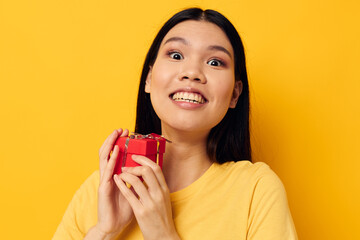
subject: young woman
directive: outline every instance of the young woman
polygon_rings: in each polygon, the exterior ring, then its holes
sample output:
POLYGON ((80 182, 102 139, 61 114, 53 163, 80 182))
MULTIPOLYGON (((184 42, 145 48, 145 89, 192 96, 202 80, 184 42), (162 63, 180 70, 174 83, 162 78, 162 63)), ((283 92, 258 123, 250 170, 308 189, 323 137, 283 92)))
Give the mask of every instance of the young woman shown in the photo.
POLYGON ((139 88, 136 125, 135 131, 142 134, 157 133, 172 141, 166 147, 164 158, 163 171, 155 163, 143 156, 134 156, 133 160, 142 166, 131 168, 124 168, 120 175, 112 175, 119 148, 113 145, 118 137, 128 135, 128 130, 117 129, 106 139, 99 152, 100 164, 100 171, 91 175, 76 193, 65 214, 53 239, 157 239, 243 239, 254 240, 277 239, 297 239, 295 230, 288 207, 285 191, 281 182, 265 163, 251 163, 251 155, 249 129, 249 94, 244 52, 241 40, 233 25, 222 15, 216 11, 193 8, 179 12, 166 22, 157 35, 147 55, 143 69, 139 88), (131 189, 127 188, 126 183, 131 184, 131 189))

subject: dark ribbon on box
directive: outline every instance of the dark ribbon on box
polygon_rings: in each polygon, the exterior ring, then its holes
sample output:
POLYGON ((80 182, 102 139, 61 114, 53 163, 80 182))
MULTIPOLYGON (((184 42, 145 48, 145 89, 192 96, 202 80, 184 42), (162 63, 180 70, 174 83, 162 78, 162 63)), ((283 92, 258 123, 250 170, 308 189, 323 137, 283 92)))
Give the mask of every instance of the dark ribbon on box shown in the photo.
POLYGON ((126 157, 127 153, 128 145, 130 141, 130 139, 153 139, 157 141, 157 158, 156 162, 159 166, 159 150, 160 144, 159 140, 160 138, 166 140, 166 141, 171 143, 171 141, 163 137, 164 136, 157 137, 151 134, 148 134, 144 135, 136 133, 133 133, 126 139, 124 153, 122 163, 122 167, 126 166, 125 165, 126 157))

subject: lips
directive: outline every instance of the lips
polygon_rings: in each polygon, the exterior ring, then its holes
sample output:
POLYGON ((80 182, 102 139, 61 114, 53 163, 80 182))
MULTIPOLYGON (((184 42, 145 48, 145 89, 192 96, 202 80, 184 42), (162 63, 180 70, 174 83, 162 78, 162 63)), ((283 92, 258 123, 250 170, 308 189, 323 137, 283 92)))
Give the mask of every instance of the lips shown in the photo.
POLYGON ((170 95, 169 97, 173 100, 179 102, 188 102, 198 104, 203 104, 207 102, 208 101, 199 91, 192 89, 181 89, 171 94, 170 95))

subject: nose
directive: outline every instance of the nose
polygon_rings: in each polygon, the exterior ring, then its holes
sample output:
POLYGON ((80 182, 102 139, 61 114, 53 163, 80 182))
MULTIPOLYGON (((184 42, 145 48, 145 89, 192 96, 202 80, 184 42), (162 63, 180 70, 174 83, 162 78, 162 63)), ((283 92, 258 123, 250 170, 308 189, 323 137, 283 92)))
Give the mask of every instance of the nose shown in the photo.
POLYGON ((189 61, 189 62, 183 64, 179 76, 179 80, 187 80, 196 81, 200 83, 206 83, 206 78, 201 67, 201 64, 192 62, 189 61))

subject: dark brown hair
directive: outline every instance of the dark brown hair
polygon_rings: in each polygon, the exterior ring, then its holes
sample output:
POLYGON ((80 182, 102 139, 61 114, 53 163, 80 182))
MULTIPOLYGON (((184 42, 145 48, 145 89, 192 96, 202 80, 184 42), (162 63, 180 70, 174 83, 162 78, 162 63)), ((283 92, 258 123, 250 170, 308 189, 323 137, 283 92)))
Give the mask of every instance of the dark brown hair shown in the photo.
POLYGON ((237 31, 228 19, 218 12, 213 10, 204 10, 197 8, 190 8, 177 13, 166 22, 160 30, 154 40, 148 52, 143 66, 138 94, 136 124, 135 131, 142 134, 153 133, 161 134, 161 122, 154 110, 150 98, 150 94, 145 92, 145 83, 150 67, 154 64, 162 41, 166 34, 177 24, 186 20, 207 21, 215 24, 223 30, 227 36, 234 50, 235 76, 235 81, 241 81, 243 86, 242 91, 235 108, 229 108, 227 113, 220 123, 211 129, 207 141, 207 153, 210 159, 215 162, 222 163, 230 161, 251 160, 251 153, 249 123, 249 91, 243 44, 237 31))

